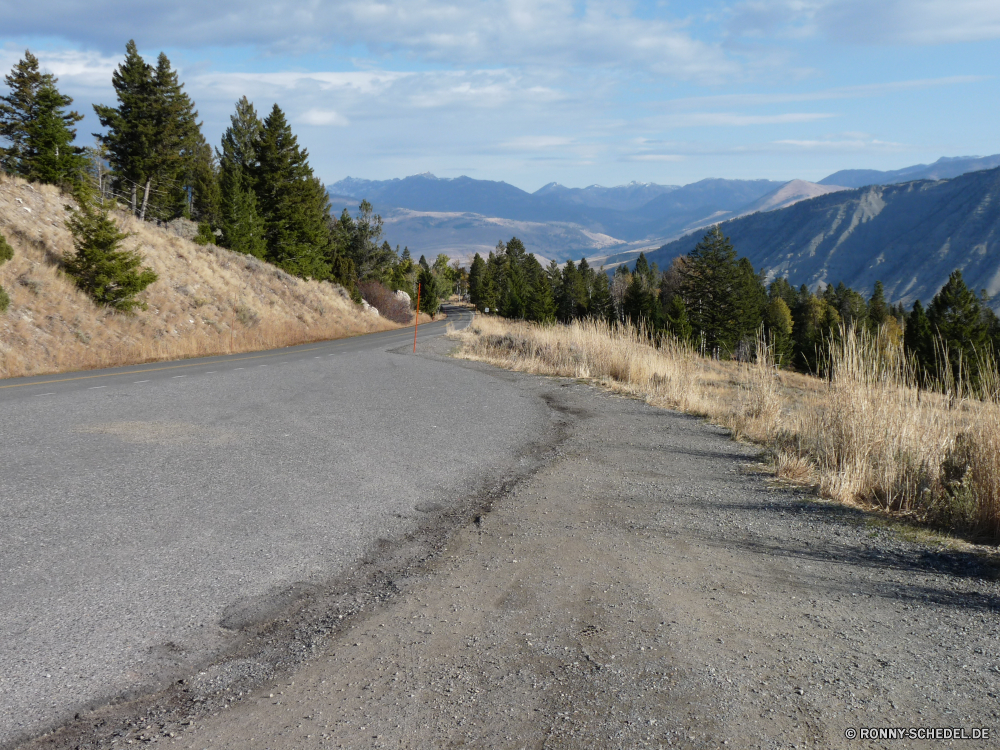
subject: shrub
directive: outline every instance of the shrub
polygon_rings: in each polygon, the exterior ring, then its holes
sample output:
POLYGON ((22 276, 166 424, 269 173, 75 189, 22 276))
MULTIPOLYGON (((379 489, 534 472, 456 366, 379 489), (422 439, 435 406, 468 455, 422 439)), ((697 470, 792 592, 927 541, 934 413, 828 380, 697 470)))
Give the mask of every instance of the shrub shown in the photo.
POLYGON ((13 249, 2 234, 0 234, 0 265, 2 265, 13 257, 14 253, 13 249))
POLYGON ((2 286, 0 286, 0 313, 5 312, 8 308, 10 303, 10 299, 8 295, 2 286))
POLYGON ((370 305, 378 310, 381 316, 396 323, 409 323, 413 317, 407 300, 396 297, 394 293, 380 282, 369 280, 358 285, 362 298, 370 305))
POLYGON ((67 253, 63 258, 65 270, 75 280, 77 285, 97 302, 122 312, 130 312, 137 307, 145 310, 146 304, 135 297, 158 278, 151 269, 141 267, 143 259, 137 252, 118 249, 121 243, 131 235, 120 232, 103 203, 94 202, 89 195, 81 193, 78 197, 79 207, 66 223, 74 238, 75 253, 67 253))

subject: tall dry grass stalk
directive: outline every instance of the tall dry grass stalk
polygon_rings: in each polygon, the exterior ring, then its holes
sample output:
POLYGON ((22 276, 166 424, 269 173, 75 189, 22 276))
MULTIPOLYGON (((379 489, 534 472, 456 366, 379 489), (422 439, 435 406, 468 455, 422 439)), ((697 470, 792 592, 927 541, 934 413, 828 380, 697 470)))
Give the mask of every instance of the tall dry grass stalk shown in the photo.
MULTIPOLYGON (((1000 398, 955 399, 963 385, 945 382, 935 391, 922 390, 897 340, 847 329, 829 343, 828 380, 777 370, 767 342, 759 335, 753 363, 717 362, 672 339, 651 340, 641 329, 582 320, 567 326, 541 326, 479 315, 472 327, 455 335, 463 341, 462 356, 526 372, 591 379, 614 391, 642 398, 652 404, 704 416, 767 448, 779 476, 817 485, 824 496, 906 515, 945 528, 1000 537, 1000 398)), ((1000 377, 995 377, 983 390, 1000 395, 1000 377)))
POLYGON ((14 258, 0 267, 0 283, 12 297, 9 310, 0 316, 0 378, 205 355, 256 350, 349 336, 398 327, 394 323, 360 309, 342 289, 331 284, 298 279, 252 257, 211 246, 200 246, 124 214, 115 217, 123 231, 135 233, 125 244, 140 253, 160 278, 142 295, 149 309, 128 317, 97 306, 59 270, 59 259, 74 246, 65 224, 69 199, 53 186, 30 184, 20 179, 0 176, 0 230, 15 249, 14 258))

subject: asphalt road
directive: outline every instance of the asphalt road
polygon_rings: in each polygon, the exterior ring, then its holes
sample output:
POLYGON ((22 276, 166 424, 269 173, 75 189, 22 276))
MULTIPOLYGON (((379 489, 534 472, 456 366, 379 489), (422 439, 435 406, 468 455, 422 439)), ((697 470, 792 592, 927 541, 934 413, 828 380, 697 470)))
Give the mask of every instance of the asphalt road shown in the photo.
MULTIPOLYGON (((420 511, 466 497, 490 477, 502 477, 550 423, 546 404, 501 378, 439 359, 411 355, 412 332, 407 330, 265 352, 0 382, 0 747, 59 723, 88 705, 154 688, 167 676, 193 668, 232 644, 233 627, 262 613, 294 585, 324 582, 349 567, 381 539, 397 539, 427 517, 420 511)), ((421 340, 444 333, 444 323, 421 326, 421 340)), ((468 322, 469 313, 454 311, 451 320, 459 329, 468 322)))

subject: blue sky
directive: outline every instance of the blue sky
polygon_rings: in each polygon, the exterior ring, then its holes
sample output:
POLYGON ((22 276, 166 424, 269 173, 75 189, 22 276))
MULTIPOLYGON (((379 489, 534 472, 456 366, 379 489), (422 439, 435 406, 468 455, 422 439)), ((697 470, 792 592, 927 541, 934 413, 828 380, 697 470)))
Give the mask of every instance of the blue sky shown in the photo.
POLYGON ((118 0, 1 1, 0 70, 8 71, 29 47, 87 118, 79 128, 85 140, 98 126, 90 104, 115 102, 109 80, 131 37, 150 61, 165 50, 197 104, 209 142, 217 144, 237 98, 245 94, 265 113, 276 101, 287 114, 318 175, 329 184, 346 176, 385 179, 428 171, 440 176, 502 180, 532 191, 551 181, 573 186, 641 181, 683 185, 707 177, 817 180, 842 168, 894 169, 947 156, 998 153, 1000 1, 991 0, 748 0, 740 2, 614 2, 410 0, 406 2, 178 0, 156 6, 118 0))

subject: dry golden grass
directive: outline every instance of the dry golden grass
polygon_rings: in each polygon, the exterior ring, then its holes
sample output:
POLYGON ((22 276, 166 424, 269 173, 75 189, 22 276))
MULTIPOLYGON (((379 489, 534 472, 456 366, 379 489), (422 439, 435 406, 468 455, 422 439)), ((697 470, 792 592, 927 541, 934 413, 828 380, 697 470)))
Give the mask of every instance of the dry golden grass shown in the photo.
MULTIPOLYGON (((454 335, 463 341, 462 356, 525 372, 592 379, 611 390, 644 399, 651 404, 703 416, 768 449, 777 477, 817 486, 822 495, 843 502, 859 503, 950 529, 1000 537, 1000 411, 996 399, 964 400, 915 388, 911 370, 898 347, 881 338, 845 331, 839 344, 832 347, 830 381, 775 369, 765 342, 759 342, 755 363, 716 362, 669 338, 653 344, 640 330, 584 320, 568 326, 541 326, 479 315, 472 327, 454 335)), ((990 391, 1000 394, 1000 377, 990 391)))
POLYGON ((300 280, 252 257, 211 246, 200 246, 123 214, 116 217, 123 231, 134 233, 125 246, 137 250, 160 278, 143 293, 149 309, 128 317, 97 306, 59 270, 58 261, 72 246, 72 238, 65 226, 70 199, 54 187, 27 183, 20 179, 0 176, 0 230, 16 251, 13 259, 0 267, 0 283, 12 298, 9 310, 0 316, 0 378, 280 347, 395 328, 396 324, 364 311, 334 284, 300 280))

